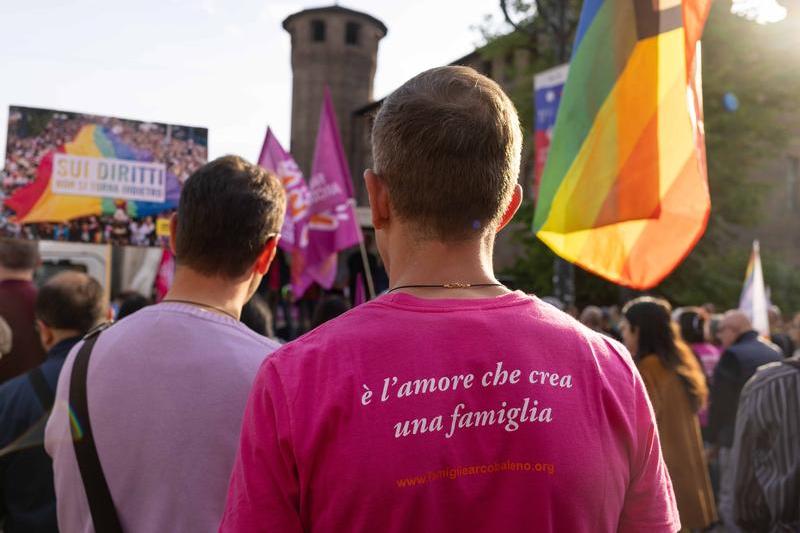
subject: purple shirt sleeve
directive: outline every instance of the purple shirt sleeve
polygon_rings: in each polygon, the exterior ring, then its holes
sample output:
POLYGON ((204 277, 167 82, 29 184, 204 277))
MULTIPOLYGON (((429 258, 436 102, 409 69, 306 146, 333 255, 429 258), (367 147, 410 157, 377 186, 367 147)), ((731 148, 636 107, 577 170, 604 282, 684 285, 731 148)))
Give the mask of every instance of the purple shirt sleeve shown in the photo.
POLYGON ((271 356, 263 364, 257 376, 250 394, 244 416, 239 448, 233 470, 220 532, 303 532, 299 515, 299 484, 295 474, 296 466, 291 437, 291 423, 283 387, 271 356))

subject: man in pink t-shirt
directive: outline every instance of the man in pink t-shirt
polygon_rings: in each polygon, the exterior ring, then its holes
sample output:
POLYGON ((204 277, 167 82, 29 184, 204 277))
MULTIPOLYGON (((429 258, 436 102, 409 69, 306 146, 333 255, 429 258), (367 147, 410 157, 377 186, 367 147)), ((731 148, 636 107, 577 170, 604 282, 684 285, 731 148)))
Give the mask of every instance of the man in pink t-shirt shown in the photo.
POLYGON ((677 531, 680 525, 670 480, 661 455, 657 431, 647 395, 628 353, 620 344, 588 329, 539 299, 509 290, 495 280, 491 260, 495 233, 511 220, 522 199, 517 182, 522 134, 514 107, 496 83, 466 67, 445 67, 425 71, 402 86, 384 101, 373 128, 374 170, 365 173, 378 247, 390 277, 390 293, 358 307, 279 350, 262 364, 249 398, 221 531, 347 532, 677 531))

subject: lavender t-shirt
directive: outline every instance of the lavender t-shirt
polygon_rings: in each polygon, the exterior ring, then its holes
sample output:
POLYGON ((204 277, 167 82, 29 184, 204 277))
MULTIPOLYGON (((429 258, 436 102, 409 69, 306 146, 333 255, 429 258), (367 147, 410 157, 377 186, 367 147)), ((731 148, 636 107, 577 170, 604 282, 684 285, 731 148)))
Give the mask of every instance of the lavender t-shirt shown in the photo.
MULTIPOLYGON (((237 447, 243 411, 253 379, 263 358, 278 347, 277 343, 255 334, 236 320, 188 304, 163 303, 132 314, 101 334, 90 360, 87 386, 91 421, 99 456, 124 530, 139 532, 209 532, 217 529, 224 507, 226 490, 237 447)), ((67 404, 72 365, 80 343, 69 355, 59 378, 55 407, 46 428, 46 449, 53 459, 59 528, 70 533, 94 531, 71 440, 67 404)))
POLYGON ((665 532, 680 529, 672 487, 661 453, 653 413, 641 379, 623 346, 586 328, 549 305, 518 292, 495 298, 471 300, 424 300, 405 294, 387 295, 360 306, 279 350, 262 364, 249 399, 221 531, 227 532, 501 532, 665 532))

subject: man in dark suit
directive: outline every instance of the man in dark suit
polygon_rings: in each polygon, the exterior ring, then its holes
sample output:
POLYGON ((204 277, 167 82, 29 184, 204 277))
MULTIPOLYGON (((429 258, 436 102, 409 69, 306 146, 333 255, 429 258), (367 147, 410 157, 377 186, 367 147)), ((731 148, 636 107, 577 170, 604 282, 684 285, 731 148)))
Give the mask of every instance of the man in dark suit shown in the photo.
POLYGON ((715 370, 711 389, 708 434, 710 440, 719 454, 720 476, 719 503, 718 508, 720 517, 729 531, 737 531, 733 517, 733 466, 731 462, 731 449, 733 444, 738 403, 740 394, 745 384, 761 365, 781 360, 782 355, 777 347, 759 336, 744 313, 736 310, 726 312, 718 330, 718 334, 725 349, 715 370))
POLYGON ((101 285, 91 277, 79 272, 65 272, 52 277, 39 291, 35 306, 36 321, 40 339, 47 352, 45 361, 31 371, 10 380, 0 386, 0 521, 6 533, 35 531, 39 532, 58 531, 57 525, 52 463, 44 449, 44 423, 51 408, 60 371, 69 352, 88 330, 107 317, 104 293, 101 285))

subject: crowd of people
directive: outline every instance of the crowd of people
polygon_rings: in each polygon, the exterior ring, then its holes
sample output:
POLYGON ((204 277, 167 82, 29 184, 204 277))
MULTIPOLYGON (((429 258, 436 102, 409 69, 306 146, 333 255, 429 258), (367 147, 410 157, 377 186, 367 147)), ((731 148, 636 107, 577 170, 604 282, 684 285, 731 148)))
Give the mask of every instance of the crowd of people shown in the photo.
POLYGON ((6 219, 4 227, 0 226, 0 231, 4 236, 17 239, 46 240, 99 244, 147 246, 156 246, 163 242, 156 230, 156 221, 160 218, 168 218, 171 213, 163 212, 158 217, 148 216, 139 219, 131 217, 125 210, 124 201, 120 203, 113 215, 95 215, 73 219, 68 223, 53 223, 19 224, 6 219))
POLYGON ((32 281, 38 258, 33 241, 0 239, 0 314, 9 325, 0 329, 0 349, 12 348, 0 361, 0 522, 6 533, 21 531, 460 531, 797 531, 800 523, 800 355, 787 352, 800 344, 800 315, 785 332, 775 318, 772 341, 755 332, 746 314, 734 309, 717 316, 700 307, 675 309, 662 299, 642 295, 617 308, 586 307, 577 319, 558 309, 559 302, 511 290, 495 279, 491 260, 494 235, 511 220, 520 204, 519 173, 521 134, 514 106, 496 83, 465 67, 442 67, 414 77, 384 100, 373 125, 374 168, 365 173, 378 252, 388 274, 386 291, 366 304, 321 294, 309 332, 286 344, 277 341, 269 289, 262 298, 258 288, 282 286, 270 278, 285 208, 285 193, 274 175, 231 155, 205 164, 187 180, 169 233, 177 264, 172 288, 158 305, 136 294, 123 294, 109 310, 100 284, 81 272, 58 273, 37 290, 32 281))
MULTIPOLYGON (((9 118, 6 161, 5 168, 0 175, 0 235, 14 238, 43 239, 78 242, 144 245, 156 244, 154 217, 131 218, 124 202, 117 202, 113 213, 77 218, 65 223, 20 224, 14 221, 14 212, 1 202, 17 190, 35 181, 40 162, 44 156, 74 139, 83 126, 94 124, 103 127, 107 133, 129 147, 142 159, 164 162, 169 173, 183 183, 191 173, 207 161, 207 149, 204 131, 185 127, 79 114, 19 108, 12 108, 9 118)), ((163 213, 159 217, 171 214, 163 213)))

